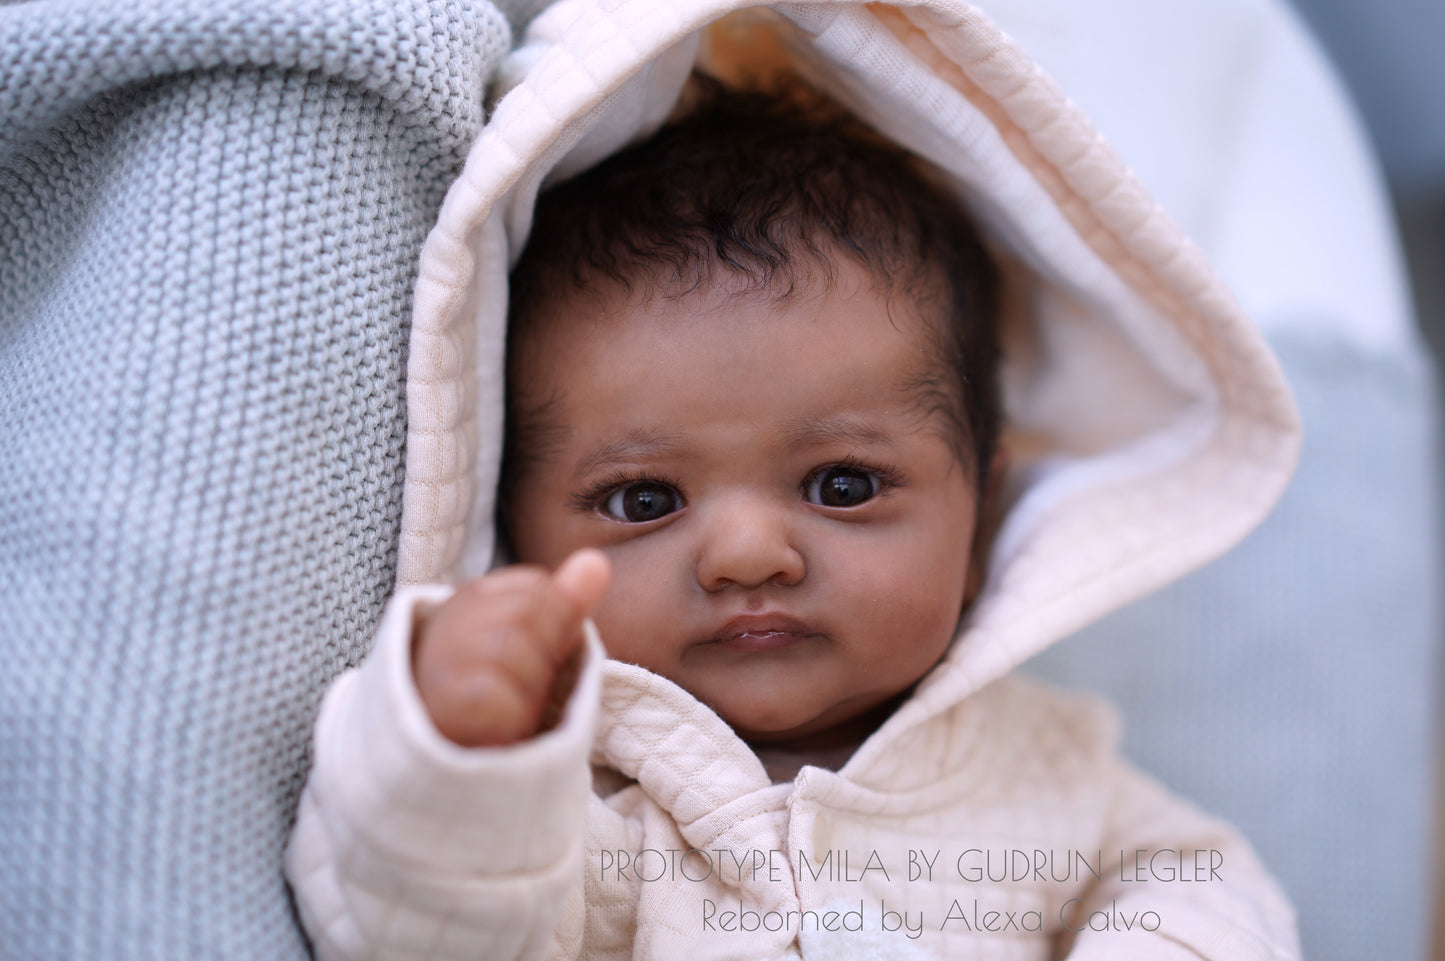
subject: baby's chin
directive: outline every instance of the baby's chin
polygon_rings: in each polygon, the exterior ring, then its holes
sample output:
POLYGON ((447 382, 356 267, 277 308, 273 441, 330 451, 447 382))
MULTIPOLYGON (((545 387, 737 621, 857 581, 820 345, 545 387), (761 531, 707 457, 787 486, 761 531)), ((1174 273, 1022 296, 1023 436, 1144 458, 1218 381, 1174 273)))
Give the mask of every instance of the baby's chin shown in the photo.
POLYGON ((733 715, 726 711, 718 711, 741 739, 753 747, 797 751, 827 751, 850 745, 856 745, 867 739, 894 711, 906 696, 906 690, 879 703, 865 703, 859 709, 830 711, 788 724, 787 715, 773 706, 763 716, 733 715))

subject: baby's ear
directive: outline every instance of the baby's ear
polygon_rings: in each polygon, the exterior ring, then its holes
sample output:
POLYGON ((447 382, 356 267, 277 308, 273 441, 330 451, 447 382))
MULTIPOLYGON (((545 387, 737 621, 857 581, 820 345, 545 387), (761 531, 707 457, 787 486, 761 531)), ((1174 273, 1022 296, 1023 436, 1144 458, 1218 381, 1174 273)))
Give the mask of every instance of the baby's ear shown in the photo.
POLYGON ((995 536, 1001 526, 1005 512, 1005 499, 1006 483, 1011 458, 1006 444, 1001 440, 993 453, 987 475, 979 486, 979 495, 975 511, 974 530, 964 596, 964 607, 971 605, 981 591, 987 577, 990 553, 995 536))

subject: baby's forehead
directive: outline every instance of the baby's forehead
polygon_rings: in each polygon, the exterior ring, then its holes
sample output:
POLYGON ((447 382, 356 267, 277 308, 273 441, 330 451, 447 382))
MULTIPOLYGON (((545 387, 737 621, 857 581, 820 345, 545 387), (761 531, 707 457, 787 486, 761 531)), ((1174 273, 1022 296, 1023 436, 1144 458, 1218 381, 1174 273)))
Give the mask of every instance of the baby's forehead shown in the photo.
MULTIPOLYGON (((535 437, 566 435, 576 420, 592 420, 594 400, 616 405, 630 396, 642 397, 651 409, 664 412, 687 401, 701 385, 723 382, 740 391, 770 392, 771 384, 749 377, 754 370, 769 370, 795 382, 831 383, 836 391, 848 391, 854 411, 903 411, 909 416, 889 421, 890 429, 917 429, 933 419, 946 434, 952 431, 951 407, 959 393, 945 381, 954 375, 944 356, 939 322, 922 299, 873 277, 862 265, 843 263, 828 274, 818 274, 782 289, 737 276, 686 290, 616 284, 587 287, 555 295, 550 306, 536 316, 520 361, 509 366, 509 389, 513 444, 532 444, 535 437), (666 376, 648 377, 650 364, 666 370, 666 376)), ((831 430, 842 440, 858 427, 840 418, 815 418, 809 437, 831 430)), ((808 421, 808 411, 794 411, 800 424, 808 421)), ((801 395, 778 395, 787 404, 801 395)))
MULTIPOLYGON (((935 410, 958 401, 958 388, 947 381, 957 375, 949 365, 941 311, 909 289, 889 285, 854 265, 847 265, 830 276, 815 276, 781 289, 736 276, 689 290, 607 284, 560 292, 514 344, 507 385, 509 408, 534 410, 550 402, 554 415, 546 419, 547 430, 565 429, 569 410, 575 410, 577 381, 588 381, 596 366, 611 364, 596 346, 625 340, 636 354, 686 353, 692 360, 688 379, 734 378, 784 352, 790 377, 816 380, 834 376, 828 350, 840 341, 868 346, 880 336, 906 339, 908 348, 900 360, 890 353, 892 368, 887 387, 870 400, 877 405, 935 410), (793 327, 798 316, 812 313, 815 331, 793 327), (744 323, 757 335, 736 336, 744 323), (849 309, 856 303, 867 305, 863 310, 849 309)), ((631 387, 654 405, 667 407, 679 385, 667 380, 650 380, 631 387)), ((536 417, 516 418, 517 430, 544 423, 536 417)))

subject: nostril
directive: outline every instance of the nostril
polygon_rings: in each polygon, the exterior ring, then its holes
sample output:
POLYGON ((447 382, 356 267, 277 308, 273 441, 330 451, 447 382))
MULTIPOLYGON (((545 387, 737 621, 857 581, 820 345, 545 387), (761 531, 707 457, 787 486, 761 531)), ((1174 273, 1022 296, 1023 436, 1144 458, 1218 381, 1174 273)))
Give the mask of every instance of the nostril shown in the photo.
POLYGON ((696 579, 705 590, 714 593, 732 588, 751 590, 770 583, 785 587, 797 583, 807 574, 802 553, 795 546, 786 510, 764 494, 754 496, 736 496, 714 502, 698 514, 700 543, 696 564, 696 579))
POLYGON ((706 549, 698 564, 697 578, 702 587, 710 592, 717 592, 732 588, 753 589, 769 584, 792 586, 802 581, 806 574, 806 565, 800 553, 788 544, 781 543, 762 549, 725 551, 716 547, 706 549))

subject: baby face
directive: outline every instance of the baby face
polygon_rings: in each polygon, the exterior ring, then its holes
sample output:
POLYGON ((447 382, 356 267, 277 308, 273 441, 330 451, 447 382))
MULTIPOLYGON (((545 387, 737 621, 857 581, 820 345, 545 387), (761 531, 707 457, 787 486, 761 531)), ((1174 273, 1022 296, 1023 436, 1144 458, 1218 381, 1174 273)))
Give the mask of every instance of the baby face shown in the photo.
POLYGON ((968 591, 977 504, 974 477, 961 463, 945 418, 920 395, 917 383, 932 369, 926 324, 896 299, 891 306, 863 270, 844 263, 828 292, 803 292, 780 304, 764 294, 732 294, 727 278, 686 297, 630 304, 625 296, 559 304, 543 317, 517 372, 526 386, 521 402, 538 410, 537 436, 518 439, 529 455, 513 489, 509 522, 518 559, 552 566, 584 545, 603 549, 613 564, 612 583, 594 618, 610 655, 667 677, 710 706, 747 741, 820 745, 857 727, 932 668, 949 644, 968 591))

